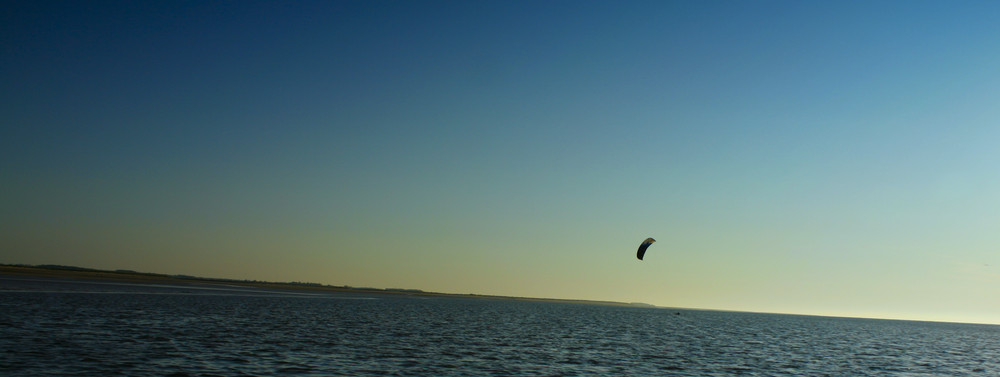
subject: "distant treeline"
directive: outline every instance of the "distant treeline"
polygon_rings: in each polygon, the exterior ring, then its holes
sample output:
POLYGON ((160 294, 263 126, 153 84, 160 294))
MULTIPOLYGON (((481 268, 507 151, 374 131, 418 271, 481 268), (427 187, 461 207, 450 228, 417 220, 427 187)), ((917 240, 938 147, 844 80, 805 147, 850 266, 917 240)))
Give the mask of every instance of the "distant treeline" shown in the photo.
POLYGON ((16 264, 0 264, 0 266, 20 267, 70 271, 104 273, 109 273, 158 277, 167 277, 179 279, 204 281, 223 282, 237 282, 261 284, 281 284, 307 286, 316 286, 318 287, 329 286, 318 283, 304 282, 271 282, 255 280, 246 280, 219 278, 207 278, 181 274, 173 275, 139 272, 132 270, 121 269, 115 270, 104 270, 73 266, 46 264, 38 265, 16 264))
POLYGON ((391 288, 387 289, 373 288, 357 288, 349 286, 338 286, 309 282, 273 282, 247 279, 243 280, 236 279, 216 278, 207 278, 181 274, 171 275, 139 272, 132 270, 119 269, 117 270, 104 270, 72 266, 48 264, 37 265, 15 264, 0 264, 0 266, 31 268, 54 270, 118 274, 181 279, 186 280, 209 282, 239 283, 254 284, 286 285, 310 287, 320 287, 365 290, 395 292, 399 292, 422 293, 424 291, 417 289, 411 289, 391 288))
POLYGON ((471 293, 465 294, 427 292, 418 289, 354 287, 348 285, 338 286, 307 282, 272 282, 256 280, 245 280, 218 278, 206 278, 187 275, 172 275, 138 272, 131 270, 120 269, 112 271, 72 266, 47 264, 42 265, 8 264, 0 263, 1 273, 25 273, 40 274, 38 270, 65 271, 61 273, 48 273, 48 275, 63 275, 83 278, 129 280, 134 279, 147 279, 171 282, 178 280, 197 282, 222 283, 236 285, 246 285, 258 287, 294 289, 298 287, 313 290, 350 291, 366 293, 382 292, 387 294, 416 295, 431 297, 451 297, 485 299, 519 300, 537 302, 560 302, 565 303, 627 306, 656 307, 651 305, 640 303, 627 303, 608 301, 542 298, 483 295, 471 293), (37 271, 16 271, 16 269, 33 269, 37 271))
POLYGON ((105 272, 105 271, 89 268, 87 268, 72 266, 56 265, 46 264, 41 265, 34 265, 36 266, 28 265, 12 265, 19 267, 31 267, 47 269, 60 270, 85 271, 90 272, 105 272))

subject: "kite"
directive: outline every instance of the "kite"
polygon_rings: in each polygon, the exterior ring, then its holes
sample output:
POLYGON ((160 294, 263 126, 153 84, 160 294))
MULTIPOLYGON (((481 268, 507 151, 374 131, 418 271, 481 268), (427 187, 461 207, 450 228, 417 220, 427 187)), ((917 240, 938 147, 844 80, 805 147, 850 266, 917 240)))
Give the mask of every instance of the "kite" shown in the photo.
POLYGON ((638 248, 637 257, 640 260, 642 260, 647 248, 653 243, 656 242, 653 238, 646 238, 638 248))

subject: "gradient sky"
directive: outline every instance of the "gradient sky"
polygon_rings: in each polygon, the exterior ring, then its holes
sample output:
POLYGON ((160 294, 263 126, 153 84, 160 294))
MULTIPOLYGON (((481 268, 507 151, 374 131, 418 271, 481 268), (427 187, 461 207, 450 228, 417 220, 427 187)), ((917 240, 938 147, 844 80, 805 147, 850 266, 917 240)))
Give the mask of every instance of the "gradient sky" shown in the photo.
POLYGON ((0 17, 3 52, 0 67, 0 263, 53 264, 198 276, 466 293, 639 302, 674 307, 993 323, 1000 322, 1000 4, 994 1, 232 1, 24 1, 6 6, 0 17), (637 245, 647 236, 657 239, 642 262, 635 259, 637 245))

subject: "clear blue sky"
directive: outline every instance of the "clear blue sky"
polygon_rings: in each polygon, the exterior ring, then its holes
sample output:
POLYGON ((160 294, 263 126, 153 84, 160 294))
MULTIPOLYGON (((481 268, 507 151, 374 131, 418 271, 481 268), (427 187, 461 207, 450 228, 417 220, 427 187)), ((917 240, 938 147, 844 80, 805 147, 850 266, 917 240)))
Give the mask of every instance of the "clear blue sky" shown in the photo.
POLYGON ((1000 3, 992 1, 602 1, 191 1, 25 1, 8 5, 0 16, 3 56, 0 63, 0 263, 55 264, 201 276, 470 293, 640 302, 675 307, 1000 323, 1000 3), (646 236, 658 239, 642 262, 635 259, 635 249, 646 236))

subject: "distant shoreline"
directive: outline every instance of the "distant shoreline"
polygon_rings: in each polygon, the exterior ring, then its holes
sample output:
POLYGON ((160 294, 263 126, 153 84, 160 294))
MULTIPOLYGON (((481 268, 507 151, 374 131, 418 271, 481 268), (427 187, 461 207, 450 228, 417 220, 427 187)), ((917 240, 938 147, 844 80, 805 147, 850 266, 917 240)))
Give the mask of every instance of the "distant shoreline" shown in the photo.
POLYGON ((412 289, 394 289, 360 288, 345 286, 335 286, 312 283, 284 282, 274 282, 198 277, 183 275, 171 275, 139 272, 126 270, 102 270, 71 266, 51 265, 16 265, 0 264, 0 274, 26 276, 83 280, 114 281, 129 283, 141 283, 170 285, 201 284, 237 286, 300 291, 343 293, 359 293, 451 298, 466 298, 544 302, 637 307, 656 307, 650 304, 584 300, 520 297, 489 295, 428 292, 412 289))

